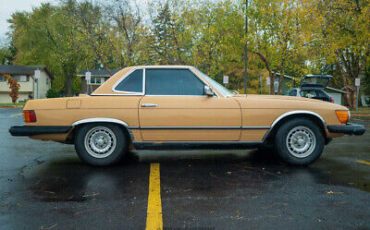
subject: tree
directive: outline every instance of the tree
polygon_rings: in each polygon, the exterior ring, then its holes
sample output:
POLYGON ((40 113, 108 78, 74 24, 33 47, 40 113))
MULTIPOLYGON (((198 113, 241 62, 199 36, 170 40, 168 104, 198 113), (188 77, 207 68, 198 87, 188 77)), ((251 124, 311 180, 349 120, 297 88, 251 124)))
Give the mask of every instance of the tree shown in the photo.
MULTIPOLYGON (((354 84, 355 80, 363 75, 366 66, 369 61, 369 41, 370 34, 369 29, 370 19, 369 15, 370 13, 369 2, 360 0, 350 1, 343 0, 325 1, 316 0, 307 2, 305 7, 313 9, 308 14, 310 21, 310 39, 312 42, 312 49, 316 55, 316 60, 323 61, 327 65, 333 64, 341 76, 343 86, 355 88, 354 84)), ((357 99, 356 90, 353 90, 349 106, 353 107, 357 99)), ((319 65, 321 63, 313 63, 319 65)))
MULTIPOLYGON (((57 5, 44 4, 30 12, 20 12, 13 14, 11 20, 11 49, 0 50, 0 61, 7 61, 9 54, 15 64, 46 65, 54 75, 53 87, 57 92, 64 91, 67 96, 78 89, 79 79, 73 78, 77 72, 90 67, 102 66, 112 75, 112 69, 135 65, 166 64, 182 64, 193 65, 220 82, 224 74, 230 76, 229 89, 238 90, 243 89, 244 57, 244 44, 248 43, 248 92, 259 93, 259 76, 270 77, 273 83, 277 73, 282 75, 286 74, 298 78, 309 73, 324 73, 333 74, 336 87, 353 86, 355 78, 360 77, 365 71, 365 66, 369 66, 369 1, 357 0, 352 1, 342 0, 325 1, 321 0, 249 0, 249 10, 245 12, 245 0, 206 1, 184 0, 154 0, 146 8, 132 0, 94 1, 61 0, 57 5), (244 31, 246 13, 249 18, 249 32, 247 37, 244 31), (148 12, 142 11, 147 8, 148 12)), ((275 86, 271 83, 270 91, 275 94, 275 86)), ((280 86, 276 91, 282 94, 280 86)))
POLYGON ((7 79, 9 86, 9 87, 11 91, 9 95, 11 97, 12 101, 12 103, 16 103, 17 99, 18 99, 19 95, 20 84, 16 81, 18 80, 13 79, 10 75, 6 74, 3 76, 7 79))
POLYGON ((184 25, 180 23, 179 19, 174 12, 171 11, 169 1, 167 1, 158 8, 158 13, 155 17, 152 22, 153 23, 152 34, 153 40, 152 47, 158 56, 158 64, 186 64, 182 54, 184 50, 180 41, 180 37, 184 31, 184 25))
POLYGON ((72 13, 75 9, 77 3, 73 0, 68 0, 63 4, 56 7, 49 4, 43 4, 38 8, 33 9, 32 13, 20 12, 13 14, 11 19, 7 21, 11 22, 11 36, 15 46, 18 51, 15 57, 15 63, 35 65, 43 64, 47 66, 55 75, 63 77, 64 87, 63 85, 65 95, 72 96, 72 82, 78 68, 87 57, 85 43, 81 34, 77 28, 78 24, 76 19, 72 13))
MULTIPOLYGON (((217 80, 222 81, 223 74, 230 76, 230 82, 227 86, 233 89, 239 89, 243 88, 243 80, 242 82, 244 68, 243 65, 243 45, 245 40, 243 28, 244 23, 243 16, 243 12, 237 5, 230 1, 198 3, 193 6, 184 9, 182 15, 179 16, 184 22, 187 34, 188 33, 187 37, 192 38, 191 42, 185 44, 189 44, 191 52, 186 62, 196 66, 201 70, 217 80)), ((185 46, 185 52, 190 49, 185 46)))
MULTIPOLYGON (((263 0, 252 2, 247 13, 250 19, 249 33, 248 40, 250 48, 248 50, 260 59, 269 73, 269 76, 271 80, 270 89, 271 93, 275 94, 275 88, 274 83, 277 73, 284 75, 286 72, 287 66, 291 64, 291 60, 296 58, 300 55, 303 42, 302 20, 304 14, 303 5, 298 1, 291 1, 289 2, 281 0, 263 0)), ((279 81, 278 95, 281 93, 281 82, 283 78, 280 76, 279 81)))
POLYGON ((117 63, 118 62, 120 67, 135 65, 138 61, 139 63, 141 58, 140 54, 143 50, 138 50, 140 43, 144 41, 146 36, 143 28, 142 21, 142 17, 138 6, 135 1, 132 7, 131 3, 127 0, 114 0, 112 3, 105 6, 105 10, 107 13, 107 17, 111 26, 111 30, 109 34, 109 38, 111 39, 113 51, 114 51, 114 57, 117 63))
POLYGON ((78 22, 78 26, 77 28, 88 44, 88 48, 92 49, 93 55, 103 66, 108 73, 112 76, 112 71, 109 66, 112 60, 112 43, 109 37, 107 32, 111 28, 108 21, 104 20, 104 16, 101 7, 94 5, 89 2, 83 2, 79 3, 76 3, 77 5, 72 13, 78 22))
POLYGON ((10 47, 3 47, 1 48, 0 49, 0 64, 11 64, 13 60, 13 55, 10 47))

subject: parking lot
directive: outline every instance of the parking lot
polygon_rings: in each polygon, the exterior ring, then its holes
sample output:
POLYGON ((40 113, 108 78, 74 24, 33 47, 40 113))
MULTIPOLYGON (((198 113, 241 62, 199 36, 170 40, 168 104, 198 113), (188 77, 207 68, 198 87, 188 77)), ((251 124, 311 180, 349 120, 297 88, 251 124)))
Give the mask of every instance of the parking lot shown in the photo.
MULTIPOLYGON (((369 131, 362 136, 347 136, 333 140, 325 149, 320 159, 309 167, 292 167, 279 162, 267 152, 252 150, 138 151, 138 160, 132 160, 113 167, 101 168, 93 167, 83 164, 75 153, 73 145, 37 141, 24 137, 11 137, 8 132, 9 126, 23 124, 20 109, 9 109, 1 108, 0 113, 0 172, 0 229, 147 229, 151 226, 161 226, 165 229, 370 229, 370 136, 369 131), (158 175, 154 170, 159 169, 158 175)), ((354 117, 353 121, 370 127, 370 117, 354 117)))

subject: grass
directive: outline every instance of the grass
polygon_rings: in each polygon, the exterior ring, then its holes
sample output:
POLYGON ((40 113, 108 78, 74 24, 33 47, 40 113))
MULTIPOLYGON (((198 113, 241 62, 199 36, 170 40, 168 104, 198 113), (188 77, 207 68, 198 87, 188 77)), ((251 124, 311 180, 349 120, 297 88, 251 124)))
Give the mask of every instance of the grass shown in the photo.
POLYGON ((370 112, 370 107, 360 107, 359 106, 358 111, 354 110, 352 110, 349 112, 356 114, 369 114, 370 112))
POLYGON ((0 103, 0 107, 23 107, 25 104, 25 102, 20 102, 16 103, 0 103))

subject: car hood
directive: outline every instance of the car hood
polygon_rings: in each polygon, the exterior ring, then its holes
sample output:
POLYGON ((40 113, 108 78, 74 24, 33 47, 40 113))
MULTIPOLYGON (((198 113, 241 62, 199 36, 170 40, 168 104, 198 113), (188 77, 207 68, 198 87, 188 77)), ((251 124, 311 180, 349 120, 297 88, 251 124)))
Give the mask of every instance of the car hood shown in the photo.
MULTIPOLYGON (((308 98, 291 96, 275 95, 267 95, 249 94, 248 95, 242 94, 237 94, 239 95, 235 95, 232 97, 239 98, 243 98, 253 100, 283 100, 304 101, 312 102, 313 100, 308 98)), ((322 101, 314 100, 315 103, 316 102, 324 102, 322 101)))

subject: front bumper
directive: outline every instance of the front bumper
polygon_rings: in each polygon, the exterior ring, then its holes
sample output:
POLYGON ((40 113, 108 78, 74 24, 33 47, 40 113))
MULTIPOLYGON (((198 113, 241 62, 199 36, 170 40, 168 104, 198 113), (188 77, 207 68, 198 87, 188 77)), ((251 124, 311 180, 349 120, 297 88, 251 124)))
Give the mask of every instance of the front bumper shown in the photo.
POLYGON ((44 134, 56 134, 67 133, 73 128, 70 126, 12 126, 9 130, 10 134, 13 136, 30 136, 44 134))
POLYGON ((363 135, 367 129, 362 125, 354 123, 348 123, 345 125, 328 125, 327 127, 329 132, 334 133, 341 133, 351 135, 363 135))

